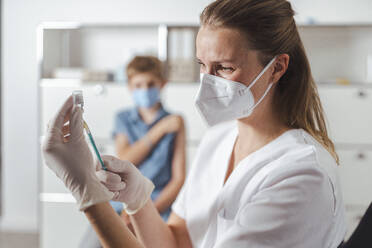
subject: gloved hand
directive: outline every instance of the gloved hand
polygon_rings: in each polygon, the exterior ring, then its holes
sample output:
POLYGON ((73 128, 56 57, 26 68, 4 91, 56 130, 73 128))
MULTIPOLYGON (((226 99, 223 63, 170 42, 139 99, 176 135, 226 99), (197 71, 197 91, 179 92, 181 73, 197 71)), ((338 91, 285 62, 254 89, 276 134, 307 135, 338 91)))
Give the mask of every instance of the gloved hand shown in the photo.
POLYGON ((72 97, 69 97, 53 119, 49 123, 45 139, 42 145, 42 154, 47 165, 64 183, 67 188, 71 191, 79 206, 81 211, 95 204, 111 200, 114 194, 108 190, 99 181, 95 173, 94 162, 92 154, 84 137, 83 129, 82 108, 74 106, 72 97), (64 124, 69 121, 67 125, 64 124))
POLYGON ((108 170, 106 171, 99 169, 102 167, 97 166, 98 171, 96 172, 97 176, 104 185, 111 191, 115 193, 113 200, 123 202, 124 208, 126 212, 130 215, 135 214, 138 210, 142 208, 149 199, 154 188, 154 184, 147 178, 143 176, 139 170, 131 163, 128 161, 121 160, 112 156, 105 155, 107 156, 102 156, 103 161, 108 170))

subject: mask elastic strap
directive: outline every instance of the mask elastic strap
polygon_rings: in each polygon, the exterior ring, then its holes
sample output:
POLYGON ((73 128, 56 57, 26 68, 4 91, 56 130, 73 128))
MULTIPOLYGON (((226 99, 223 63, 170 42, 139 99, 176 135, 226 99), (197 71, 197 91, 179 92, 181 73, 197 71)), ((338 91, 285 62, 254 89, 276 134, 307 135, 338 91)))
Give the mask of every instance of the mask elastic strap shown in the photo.
POLYGON ((259 74, 253 81, 245 90, 247 90, 254 86, 254 85, 261 77, 266 71, 273 63, 277 57, 276 55, 264 68, 259 74))
POLYGON ((272 87, 273 83, 270 83, 270 84, 262 96, 251 109, 254 109, 265 97, 268 93, 269 91, 272 87))
MULTIPOLYGON (((251 84, 248 88, 249 89, 253 86, 255 82, 259 79, 266 70, 270 67, 277 57, 276 55, 265 67, 262 71, 251 84)), ((273 84, 274 83, 270 83, 268 87, 264 93, 261 97, 254 105, 251 109, 255 109, 256 106, 263 100, 270 90, 272 88, 273 84)))

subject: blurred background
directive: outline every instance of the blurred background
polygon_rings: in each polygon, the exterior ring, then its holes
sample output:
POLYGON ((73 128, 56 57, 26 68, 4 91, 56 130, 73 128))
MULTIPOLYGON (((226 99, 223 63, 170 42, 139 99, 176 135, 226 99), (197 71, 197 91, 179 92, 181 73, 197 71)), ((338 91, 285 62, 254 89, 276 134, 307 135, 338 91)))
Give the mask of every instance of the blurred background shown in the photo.
MULTIPOLYGON (((177 1, 173 0, 139 0, 135 1, 101 0, 58 1, 54 0, 2 0, 1 5, 1 96, 0 233, 0 247, 77 247, 83 233, 87 226, 87 222, 78 210, 67 190, 42 163, 39 150, 40 142, 47 122, 66 97, 74 90, 83 89, 85 101, 85 117, 96 139, 101 153, 116 154, 111 136, 114 115, 121 108, 134 105, 126 88, 125 66, 134 55, 154 55, 164 62, 169 81, 163 94, 164 104, 170 111, 182 114, 186 121, 187 135, 187 167, 191 163, 198 144, 207 127, 194 108, 193 99, 198 87, 199 69, 195 59, 195 36, 197 32, 199 14, 210 1, 204 0, 177 1)), ((296 19, 312 68, 329 124, 329 131, 340 157, 340 175, 348 221, 348 236, 352 232, 372 199, 372 13, 372 0, 349 1, 345 0, 291 0, 297 15, 296 19)))

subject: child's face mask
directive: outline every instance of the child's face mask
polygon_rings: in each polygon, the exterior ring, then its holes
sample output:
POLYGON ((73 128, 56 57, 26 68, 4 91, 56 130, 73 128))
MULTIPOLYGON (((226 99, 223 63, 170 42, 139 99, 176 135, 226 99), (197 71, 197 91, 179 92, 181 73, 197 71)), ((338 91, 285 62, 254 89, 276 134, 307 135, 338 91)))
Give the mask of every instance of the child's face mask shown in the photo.
POLYGON ((160 102, 160 90, 156 87, 150 87, 152 88, 144 89, 137 89, 133 90, 132 95, 135 105, 139 107, 145 108, 149 108, 153 106, 157 103, 160 102))

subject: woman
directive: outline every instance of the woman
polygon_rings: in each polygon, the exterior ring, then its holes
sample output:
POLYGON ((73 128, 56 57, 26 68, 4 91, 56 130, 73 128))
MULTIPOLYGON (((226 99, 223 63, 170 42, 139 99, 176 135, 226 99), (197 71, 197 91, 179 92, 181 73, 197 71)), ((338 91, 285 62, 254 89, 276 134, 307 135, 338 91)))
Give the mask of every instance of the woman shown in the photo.
POLYGON ((293 17, 293 11, 289 2, 282 0, 218 0, 207 6, 201 15, 201 24, 196 43, 198 60, 201 65, 201 83, 196 102, 202 115, 210 125, 218 124, 209 131, 203 139, 186 182, 174 205, 168 223, 163 222, 149 198, 153 185, 141 175, 130 163, 105 156, 105 163, 110 171, 98 171, 96 176, 93 171, 85 166, 93 163, 90 155, 82 156, 85 151, 76 150, 76 137, 81 137, 79 148, 83 147, 81 120, 81 109, 74 108, 70 116, 71 100, 67 101, 52 123, 43 151, 47 163, 72 191, 105 246, 110 247, 142 247, 231 247, 337 247, 342 241, 345 233, 344 212, 340 189, 336 172, 337 158, 333 144, 328 137, 322 109, 306 56, 293 17), (113 197, 124 203, 133 223, 138 241, 127 230, 106 202, 113 197), (69 141, 61 142, 61 128, 70 115, 69 141), (75 157, 67 156, 74 149, 75 157), (226 120, 237 120, 227 124, 226 120), (100 186, 99 180, 106 186, 100 186))

